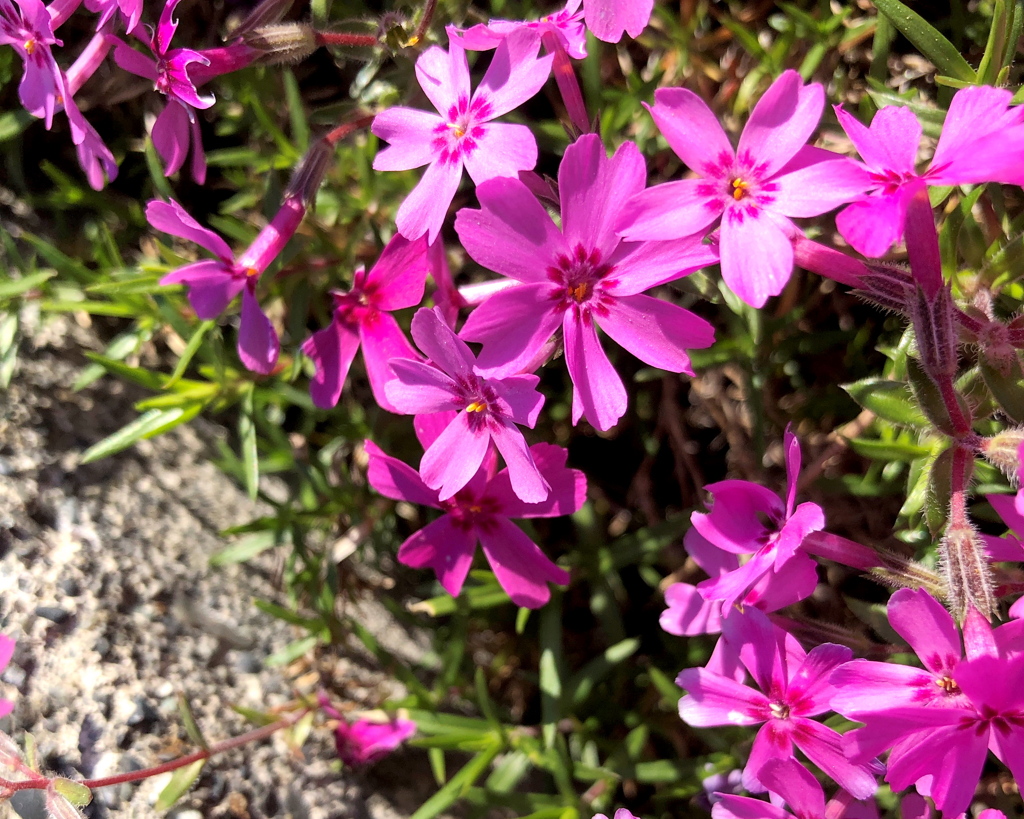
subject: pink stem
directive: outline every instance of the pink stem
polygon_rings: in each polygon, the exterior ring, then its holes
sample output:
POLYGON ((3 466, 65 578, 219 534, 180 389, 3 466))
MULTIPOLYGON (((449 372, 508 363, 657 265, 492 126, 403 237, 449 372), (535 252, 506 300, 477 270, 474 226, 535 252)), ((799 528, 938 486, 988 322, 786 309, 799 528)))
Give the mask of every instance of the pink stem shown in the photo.
POLYGON ((82 0, 54 0, 47 9, 51 20, 51 26, 54 31, 67 20, 81 4, 82 0))
POLYGON ((571 61, 561 42, 553 32, 548 31, 543 34, 542 41, 546 49, 554 55, 553 72, 571 123, 580 134, 589 133, 593 130, 576 74, 571 61))
POLYGON ((67 72, 66 77, 70 94, 73 97, 100 66, 112 47, 118 42, 115 37, 102 33, 97 33, 92 38, 67 72))

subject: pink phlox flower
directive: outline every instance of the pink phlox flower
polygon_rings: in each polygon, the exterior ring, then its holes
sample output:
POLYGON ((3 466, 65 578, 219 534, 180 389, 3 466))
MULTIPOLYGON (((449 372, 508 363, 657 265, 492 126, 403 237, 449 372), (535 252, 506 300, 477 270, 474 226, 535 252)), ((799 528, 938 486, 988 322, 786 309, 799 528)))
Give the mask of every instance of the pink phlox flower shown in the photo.
POLYGON ((230 248, 219 235, 201 226, 174 199, 169 203, 154 200, 148 204, 146 213, 149 223, 158 230, 196 243, 213 254, 216 259, 193 262, 169 273, 160 280, 161 285, 184 284, 189 287, 188 298, 198 317, 204 320, 216 319, 238 294, 242 293, 242 305, 237 349, 240 358, 246 369, 263 374, 269 374, 277 363, 280 346, 278 336, 269 319, 261 310, 255 293, 258 279, 291 238, 303 217, 306 209, 298 199, 290 198, 285 200, 275 218, 261 231, 249 247, 236 260, 230 248))
POLYGON ((736 675, 694 667, 681 672, 676 682, 688 692, 679 702, 680 717, 689 725, 699 727, 764 724, 755 737, 742 780, 747 790, 763 791, 766 784, 760 778, 760 771, 770 759, 793 759, 796 745, 810 760, 857 799, 867 799, 876 789, 872 762, 852 764, 842 752, 840 734, 811 718, 827 712, 834 687, 827 681, 833 670, 852 657, 849 648, 832 644, 819 645, 806 654, 787 633, 773 625, 763 612, 753 608, 731 612, 722 623, 726 650, 737 657, 760 690, 745 686, 736 675))
POLYGON ((553 55, 537 57, 539 42, 530 31, 513 33, 501 41, 477 90, 471 93, 469 69, 465 51, 458 39, 452 40, 447 52, 435 45, 417 58, 416 73, 421 88, 440 114, 397 106, 384 111, 373 121, 372 132, 390 144, 374 158, 374 170, 406 170, 429 165, 421 180, 399 208, 396 219, 398 230, 411 240, 427 233, 430 243, 436 238, 462 177, 463 166, 477 185, 494 177, 515 177, 519 171, 533 169, 538 158, 535 138, 525 125, 492 122, 534 96, 550 74, 553 55))
POLYGON ((165 163, 165 175, 169 176, 178 171, 184 163, 191 144, 192 152, 192 176, 199 185, 205 181, 206 165, 198 119, 194 109, 209 109, 215 102, 213 95, 200 96, 189 73, 190 65, 209 65, 209 59, 197 51, 185 48, 169 49, 178 24, 173 11, 180 0, 167 0, 155 32, 150 28, 148 44, 157 59, 149 59, 123 42, 118 43, 114 55, 116 63, 125 70, 153 81, 156 90, 167 96, 168 103, 155 121, 152 131, 153 144, 165 163))
POLYGON ((926 790, 945 817, 957 816, 968 808, 975 794, 989 749, 1009 768, 1016 781, 1024 781, 1024 688, 1020 684, 1024 671, 1024 654, 1018 653, 1008 657, 995 652, 960 661, 951 678, 967 700, 964 706, 924 705, 894 707, 856 716, 865 726, 846 735, 844 745, 851 758, 864 759, 890 749, 886 779, 896 792, 916 784, 919 791, 926 790))
MULTIPOLYGON (((5 635, 0 634, 0 673, 6 668, 13 656, 15 645, 15 641, 11 638, 5 635)), ((12 702, 6 699, 0 698, 0 719, 6 716, 12 711, 14 706, 12 702)))
POLYGON ((922 129, 917 117, 908 107, 886 106, 876 113, 868 128, 838 105, 835 109, 840 122, 864 161, 862 166, 870 175, 871 186, 867 195, 837 214, 836 223, 841 235, 859 252, 868 257, 883 256, 903 235, 909 200, 921 185, 953 185, 996 181, 1019 185, 1024 183, 1021 159, 1024 146, 1020 125, 1024 118, 1024 108, 1008 106, 1013 95, 1005 89, 979 86, 961 89, 953 97, 938 144, 929 166, 921 173, 915 168, 922 129))
MULTIPOLYGON (((759 579, 739 602, 740 607, 753 606, 765 612, 773 612, 807 598, 815 589, 818 578, 816 561, 804 554, 798 554, 776 570, 772 568, 759 579)), ((660 625, 666 632, 679 636, 720 633, 723 614, 723 601, 706 599, 695 585, 680 582, 671 584, 665 591, 666 608, 660 616, 660 625)), ((690 529, 684 539, 686 552, 713 579, 740 568, 738 556, 715 547, 695 529, 690 529)))
POLYGON ((387 399, 384 386, 391 379, 390 362, 397 358, 417 359, 416 353, 390 312, 419 304, 422 299, 428 267, 428 246, 424 236, 412 242, 397 234, 388 244, 368 274, 361 265, 355 272, 350 292, 332 291, 334 310, 331 325, 303 342, 302 350, 314 363, 316 371, 310 385, 311 396, 318 407, 329 408, 336 405, 357 350, 362 346, 364 361, 374 398, 380 406, 389 411, 396 411, 387 399))
POLYGON ((693 373, 687 349, 710 347, 715 335, 709 322, 676 305, 641 293, 714 262, 715 251, 695 237, 673 242, 622 242, 613 229, 630 195, 643 189, 646 179, 645 162, 634 144, 626 141, 609 159, 598 135, 586 134, 567 148, 559 170, 562 224, 560 229, 527 186, 517 179, 497 179, 476 188, 481 210, 462 209, 456 217, 456 230, 465 249, 476 262, 518 283, 493 295, 472 313, 459 335, 483 343, 479 364, 500 375, 520 371, 537 360, 538 353, 560 327, 563 335, 567 369, 574 384, 572 418, 574 424, 583 416, 598 429, 607 430, 621 418, 627 407, 626 390, 598 340, 597 327, 647 364, 674 372, 693 373))
POLYGON ((672 149, 697 176, 654 186, 636 195, 626 207, 619 231, 627 239, 673 239, 706 230, 720 219, 719 242, 724 282, 745 302, 757 308, 782 291, 792 272, 794 256, 792 238, 800 233, 790 218, 816 216, 852 200, 869 186, 868 173, 850 159, 805 144, 817 126, 825 100, 821 84, 804 85, 799 75, 792 70, 782 73, 755 106, 734 151, 714 112, 694 93, 681 87, 655 91, 655 105, 647 107, 672 149))
MULTIPOLYGON (((368 481, 377 491, 388 497, 442 509, 445 514, 408 538, 399 549, 398 560, 408 566, 433 569, 444 589, 457 597, 469 571, 479 541, 497 579, 516 605, 535 609, 549 601, 548 582, 566 586, 570 575, 553 563, 525 533, 511 522, 511 518, 558 517, 576 512, 586 500, 586 479, 581 471, 565 468, 567 450, 543 442, 530 448, 530 455, 551 489, 546 501, 526 504, 513 492, 508 469, 496 470, 497 461, 492 449, 469 482, 446 501, 439 500, 437 489, 431 489, 411 467, 383 453, 373 442, 365 443, 369 456, 368 481)), ((452 418, 436 417, 428 432, 423 434, 425 416, 417 416, 417 431, 425 448, 429 448, 452 418)))
POLYGON ((705 541, 718 548, 736 555, 753 553, 751 558, 737 568, 720 574, 700 583, 697 587, 706 600, 721 600, 723 609, 727 609, 739 601, 770 572, 774 572, 778 583, 778 576, 788 562, 806 557, 799 549, 809 533, 823 529, 825 525, 824 513, 820 506, 809 501, 796 506, 797 480, 801 464, 800 446, 794 434, 787 428, 784 438, 787 478, 786 503, 774 493, 762 486, 742 480, 727 480, 705 486, 714 499, 710 513, 693 513, 691 520, 694 528, 705 541))
POLYGON ((428 254, 429 271, 436 288, 433 294, 433 302, 435 306, 439 307, 446 322, 454 329, 456 325, 460 310, 468 305, 467 301, 459 291, 454 282, 443 241, 439 238, 429 245, 428 254))
MULTIPOLYGON (((919 794, 911 792, 904 795, 900 801, 899 810, 900 819, 933 819, 934 813, 929 803, 919 794)), ((976 819, 1007 819, 1004 813, 996 809, 989 808, 982 811, 978 814, 976 819)), ((966 813, 961 815, 956 819, 967 819, 966 813)))
POLYGON ((395 379, 387 383, 385 390, 388 401, 402 413, 417 414, 456 410, 458 414, 426 451, 420 463, 420 473, 427 486, 439 490, 439 500, 447 500, 468 484, 482 463, 492 441, 506 462, 513 490, 523 501, 535 503, 548 498, 550 486, 538 469, 516 424, 534 427, 545 398, 536 389, 539 377, 525 374, 496 378, 484 376, 476 366, 476 360, 466 344, 447 325, 439 308, 420 308, 413 319, 411 328, 414 342, 428 358, 430 363, 409 359, 395 359, 391 364, 395 379))
POLYGON ((50 14, 45 5, 39 0, 0 0, 0 45, 11 45, 24 62, 23 76, 19 88, 19 98, 24 108, 33 116, 44 119, 46 128, 50 129, 55 111, 63 104, 68 95, 63 75, 52 53, 51 46, 63 44, 54 36, 50 14))
POLYGON ((124 23, 129 34, 133 32, 140 22, 143 4, 141 0, 85 0, 85 5, 88 10, 101 15, 96 26, 97 30, 102 29, 112 18, 115 14, 120 13, 120 18, 124 23))
POLYGON ((850 816, 851 798, 842 791, 827 804, 822 786, 809 771, 793 759, 774 759, 765 763, 759 774, 762 782, 770 792, 784 802, 788 810, 773 803, 728 793, 716 794, 718 798, 712 809, 712 819, 807 819, 843 819, 850 816))
POLYGON ((849 717, 886 710, 893 707, 916 705, 964 707, 968 702, 955 682, 955 671, 962 661, 994 652, 996 644, 1005 647, 1005 637, 1010 634, 1001 627, 993 630, 980 614, 972 608, 965 621, 962 647, 960 631, 948 610, 924 590, 901 589, 891 596, 888 606, 889 622, 897 633, 909 644, 921 661, 923 668, 857 659, 837 669, 830 680, 837 690, 831 703, 833 709, 849 717))
POLYGON ((582 0, 569 0, 563 9, 535 20, 525 21, 516 21, 497 19, 462 30, 449 26, 447 30, 450 39, 459 39, 465 49, 471 51, 482 51, 494 49, 509 35, 518 31, 529 31, 540 40, 546 35, 554 36, 560 45, 572 58, 583 59, 587 56, 586 45, 586 29, 583 22, 582 0))
POLYGON ((403 743, 414 736, 417 730, 416 722, 399 717, 384 721, 372 720, 364 718, 351 722, 335 708, 331 706, 325 694, 321 693, 319 699, 321 709, 331 718, 338 721, 335 730, 336 749, 339 757, 347 767, 361 768, 376 763, 393 752, 403 743))
POLYGON ((118 169, 115 158, 94 128, 72 102, 64 107, 72 130, 72 140, 76 147, 79 162, 91 187, 95 190, 101 190, 107 181, 112 181, 117 177, 118 169))
MULTIPOLYGON (((618 808, 614 815, 614 819, 639 819, 627 809, 623 808, 618 808)), ((608 819, 608 817, 604 814, 595 814, 592 819, 608 819)))
POLYGON ((610 43, 618 43, 625 32, 632 38, 636 38, 647 27, 653 8, 654 0, 585 0, 585 16, 587 26, 598 39, 610 43))

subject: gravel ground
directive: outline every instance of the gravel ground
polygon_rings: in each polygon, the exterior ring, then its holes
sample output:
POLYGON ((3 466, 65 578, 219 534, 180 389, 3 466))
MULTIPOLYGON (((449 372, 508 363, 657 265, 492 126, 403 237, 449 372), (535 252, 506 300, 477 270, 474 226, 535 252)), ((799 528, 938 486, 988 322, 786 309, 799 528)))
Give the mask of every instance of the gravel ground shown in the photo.
MULTIPOLYGON (((226 544, 218 532, 265 512, 207 460, 222 429, 198 422, 95 464, 79 465, 82 451, 136 416, 131 403, 144 395, 109 377, 76 394, 69 389, 84 362, 80 348, 97 347, 90 331, 63 319, 32 330, 10 389, 0 396, 0 630, 18 640, 14 660, 0 678, 0 693, 13 699, 17 708, 0 726, 19 741, 24 730, 32 732, 45 767, 62 775, 96 777, 156 764, 189 750, 177 713, 176 694, 185 692, 208 739, 227 738, 250 728, 229 705, 264 708, 289 701, 297 690, 315 691, 318 678, 300 663, 286 669, 265 667, 264 659, 297 636, 290 626, 262 614, 250 604, 253 597, 280 599, 273 581, 277 556, 267 553, 257 564, 211 570, 207 557, 226 544)), ((207 766, 197 785, 171 812, 180 819, 265 817, 390 819, 411 814, 432 792, 430 777, 416 751, 402 751, 365 774, 338 771, 329 730, 314 730, 301 755, 291 752, 280 737, 221 756, 207 766)), ((346 680, 346 690, 358 707, 371 708, 403 691, 366 656, 353 651, 330 657, 332 678, 346 680)), ((100 790, 86 812, 89 817, 157 817, 153 804, 164 779, 100 790)), ((381 604, 366 600, 363 620, 384 644, 401 655, 417 656, 423 646, 389 619, 381 604)), ((35 794, 21 794, 12 804, 25 819, 41 815, 35 794)))

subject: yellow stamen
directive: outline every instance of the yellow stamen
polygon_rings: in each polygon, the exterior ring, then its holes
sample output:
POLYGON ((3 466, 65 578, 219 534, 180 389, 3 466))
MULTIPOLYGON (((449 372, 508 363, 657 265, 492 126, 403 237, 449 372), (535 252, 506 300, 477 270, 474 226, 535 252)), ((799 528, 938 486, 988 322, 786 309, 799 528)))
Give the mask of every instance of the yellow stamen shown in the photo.
POLYGON ((466 134, 465 128, 460 125, 456 123, 449 123, 448 127, 453 130, 457 138, 462 138, 466 134))
POLYGON ((742 200, 748 193, 748 186, 746 182, 740 178, 735 178, 731 183, 733 190, 732 194, 734 199, 738 201, 742 200))
POLYGON ((946 694, 954 694, 959 692, 959 688, 957 684, 950 676, 947 675, 935 680, 936 685, 943 689, 946 694))
POLYGON ((245 275, 248 277, 258 276, 260 272, 259 270, 253 267, 249 267, 245 269, 245 275))
POLYGON ((466 407, 466 412, 481 412, 486 410, 486 403, 481 401, 474 401, 466 407))
POLYGON ((574 287, 569 287, 567 291, 569 296, 578 302, 582 302, 588 295, 588 287, 587 283, 582 283, 574 287))
POLYGON ((36 43, 34 39, 30 39, 24 42, 24 49, 28 55, 32 55, 34 52, 36 47, 36 43))

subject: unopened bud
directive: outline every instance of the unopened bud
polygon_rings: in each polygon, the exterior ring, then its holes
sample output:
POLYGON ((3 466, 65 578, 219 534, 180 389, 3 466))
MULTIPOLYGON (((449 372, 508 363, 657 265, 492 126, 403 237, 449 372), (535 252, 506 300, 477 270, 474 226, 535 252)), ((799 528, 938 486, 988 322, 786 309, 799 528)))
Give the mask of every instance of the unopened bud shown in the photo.
POLYGON ((230 33, 229 38, 235 38, 242 37, 258 28, 269 26, 278 23, 290 9, 295 0, 261 0, 241 21, 230 33))
POLYGON ((854 291, 858 295, 884 308, 905 314, 909 314, 910 304, 914 297, 916 289, 908 269, 896 265, 880 264, 867 265, 868 273, 862 276, 859 289, 854 291))
POLYGON ((952 298, 948 287, 942 286, 933 295, 928 295, 923 288, 917 287, 911 306, 911 318, 915 333, 921 364, 927 374, 934 379, 951 378, 956 374, 958 360, 957 351, 957 339, 952 298))
POLYGON ((317 50, 318 44, 314 29, 308 25, 296 22, 289 22, 258 27, 245 33, 242 38, 246 44, 261 52, 260 64, 275 64, 301 61, 317 50))
POLYGON ((1018 486, 1024 451, 1024 427, 1017 427, 1002 431, 996 435, 983 440, 981 447, 983 457, 1002 471, 1014 486, 1018 486))
POLYGON ((984 359, 1004 376, 1009 376, 1018 360, 1016 350, 1010 340, 1010 330, 1000 322, 992 320, 987 320, 978 334, 976 342, 984 359))
POLYGON ((996 606, 988 554, 983 540, 969 522, 951 524, 947 529, 939 548, 942 571, 946 582, 950 606, 955 617, 962 622, 968 610, 972 606, 990 620, 996 606))
POLYGON ((285 198, 298 198, 307 209, 314 201, 318 190, 327 171, 334 159, 335 152, 334 147, 323 140, 318 140, 309 149, 294 171, 285 191, 285 198))

